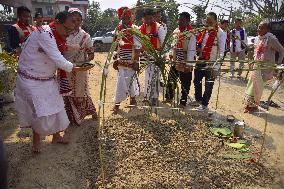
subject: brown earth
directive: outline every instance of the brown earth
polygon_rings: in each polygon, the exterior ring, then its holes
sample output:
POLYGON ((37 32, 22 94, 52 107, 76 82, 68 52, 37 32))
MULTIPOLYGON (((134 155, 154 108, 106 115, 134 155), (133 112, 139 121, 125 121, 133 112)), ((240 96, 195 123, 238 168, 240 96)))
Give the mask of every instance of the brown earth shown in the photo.
MULTIPOLYGON (((167 109, 158 110, 158 116, 146 117, 143 108, 133 109, 126 108, 128 101, 122 104, 123 109, 118 116, 111 115, 112 102, 116 81, 116 71, 111 69, 107 80, 106 111, 106 123, 104 129, 104 135, 102 136, 106 183, 106 188, 283 188, 284 184, 284 104, 284 90, 280 90, 273 99, 281 108, 271 108, 268 117, 268 126, 264 156, 259 164, 244 160, 223 160, 222 155, 231 151, 227 147, 223 147, 218 140, 209 134, 207 124, 209 119, 203 114, 198 114, 189 108, 183 111, 174 111, 167 109)), ((80 127, 72 126, 68 128, 67 134, 70 138, 70 145, 64 146, 51 144, 51 137, 43 138, 42 151, 41 155, 31 155, 31 132, 26 130, 21 131, 18 127, 17 117, 12 104, 5 107, 7 115, 0 123, 0 132, 4 140, 8 154, 9 162, 9 188, 25 189, 52 188, 58 189, 77 188, 103 188, 99 160, 98 141, 96 129, 98 124, 89 119, 80 127)), ((218 108, 215 112, 218 83, 216 81, 213 95, 211 101, 210 108, 213 112, 213 119, 223 119, 227 114, 232 114, 239 119, 245 121, 248 126, 246 130, 247 137, 252 143, 251 147, 254 152, 258 152, 262 139, 262 134, 264 127, 265 114, 242 114, 242 99, 245 88, 245 81, 236 79, 229 79, 226 75, 221 78, 221 83, 218 108)), ((97 67, 90 72, 90 89, 92 98, 96 104, 99 99, 99 94, 101 75, 101 70, 97 67)), ((96 60, 104 62, 106 53, 96 53, 96 60)), ((266 100, 270 93, 268 86, 262 98, 266 100)), ((193 96, 194 87, 192 85, 190 95, 193 96)), ((143 105, 140 97, 138 105, 143 105)), ((165 108, 169 105, 159 104, 165 108)))

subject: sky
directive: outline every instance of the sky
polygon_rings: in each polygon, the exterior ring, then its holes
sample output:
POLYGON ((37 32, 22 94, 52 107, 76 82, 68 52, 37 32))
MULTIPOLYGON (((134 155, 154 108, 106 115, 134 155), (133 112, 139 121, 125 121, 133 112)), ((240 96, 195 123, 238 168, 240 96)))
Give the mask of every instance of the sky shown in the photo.
MULTIPOLYGON (((120 7, 125 6, 132 7, 136 5, 137 0, 89 0, 90 2, 94 1, 99 2, 102 10, 104 10, 108 8, 118 9, 120 7)), ((216 5, 227 9, 229 10, 231 5, 224 5, 223 1, 221 0, 211 0, 209 6, 206 11, 213 11, 217 13, 217 14, 221 14, 225 13, 225 15, 229 12, 225 10, 217 7, 216 6, 216 5)), ((192 7, 193 5, 191 4, 199 4, 203 1, 201 0, 176 0, 177 3, 181 4, 180 10, 179 11, 181 12, 186 11, 190 13, 192 13, 191 9, 187 7, 192 7)), ((237 4, 235 1, 231 1, 233 2, 232 7, 237 6, 237 4)), ((195 16, 193 15, 192 15, 193 17, 195 16)))

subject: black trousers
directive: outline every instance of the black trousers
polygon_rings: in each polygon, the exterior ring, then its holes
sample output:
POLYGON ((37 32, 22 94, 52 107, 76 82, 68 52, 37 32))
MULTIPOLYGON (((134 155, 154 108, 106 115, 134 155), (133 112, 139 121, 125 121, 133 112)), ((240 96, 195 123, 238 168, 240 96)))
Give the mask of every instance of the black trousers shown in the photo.
POLYGON ((8 185, 7 187, 7 177, 8 163, 5 156, 4 150, 4 146, 1 137, 0 140, 0 189, 7 189, 8 185))
POLYGON ((194 79, 195 93, 195 97, 196 101, 203 103, 201 104, 207 107, 209 103, 211 97, 215 79, 210 70, 202 70, 202 68, 196 68, 194 72, 194 79), (205 89, 203 95, 202 94, 202 79, 205 78, 205 89))
POLYGON ((191 84, 192 76, 192 72, 185 73, 183 72, 177 71, 175 68, 175 66, 172 66, 169 73, 168 78, 166 92, 166 96, 165 96, 167 100, 172 100, 174 97, 174 92, 177 86, 177 80, 180 79, 181 85, 181 95, 180 104, 185 105, 186 105, 189 92, 191 84))

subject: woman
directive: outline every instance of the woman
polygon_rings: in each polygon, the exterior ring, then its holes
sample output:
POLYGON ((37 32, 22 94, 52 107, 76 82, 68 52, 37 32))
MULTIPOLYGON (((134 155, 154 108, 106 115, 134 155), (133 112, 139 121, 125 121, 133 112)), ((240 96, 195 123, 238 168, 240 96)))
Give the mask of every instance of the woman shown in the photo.
POLYGON ((273 67, 274 67, 276 63, 281 64, 284 56, 284 49, 278 40, 270 31, 270 24, 264 21, 259 24, 258 29, 258 36, 255 42, 255 51, 254 56, 256 61, 262 61, 262 64, 258 64, 254 65, 254 69, 251 74, 250 78, 247 85, 245 99, 244 103, 245 103, 244 113, 251 113, 255 111, 260 104, 261 97, 265 86, 266 82, 273 78, 274 71, 273 67), (275 55, 277 51, 279 54, 278 60, 279 61, 275 62, 275 55))
MULTIPOLYGON (((83 122, 84 118, 89 115, 92 115, 93 119, 96 119, 97 115, 95 107, 89 94, 88 85, 88 71, 81 72, 72 72, 68 74, 69 83, 72 89, 72 93, 64 98, 66 111, 68 116, 71 123, 79 125, 83 122)), ((82 21, 82 13, 79 9, 75 8, 70 8, 68 12, 72 13, 75 26, 75 30, 67 39, 67 43, 68 49, 63 53, 66 59, 76 64, 90 61, 94 59, 94 51, 92 42, 89 34, 84 31, 81 27, 82 21)))

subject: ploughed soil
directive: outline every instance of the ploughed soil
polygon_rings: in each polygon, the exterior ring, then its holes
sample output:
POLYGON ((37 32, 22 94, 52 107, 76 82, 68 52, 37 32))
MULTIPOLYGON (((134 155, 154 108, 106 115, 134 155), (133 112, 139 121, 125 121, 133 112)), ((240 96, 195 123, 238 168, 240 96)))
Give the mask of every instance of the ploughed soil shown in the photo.
MULTIPOLYGON (((112 115, 111 109, 116 85, 116 73, 115 69, 110 69, 107 81, 107 88, 104 123, 101 128, 101 136, 97 135, 98 123, 89 118, 80 126, 70 126, 65 133, 70 140, 70 145, 57 145, 51 144, 51 136, 42 138, 42 153, 38 155, 31 154, 31 130, 19 130, 17 116, 12 104, 5 106, 6 117, 0 121, 0 132, 6 147, 9 164, 9 187, 20 189, 37 189, 44 188, 53 189, 104 188, 156 188, 252 188, 284 188, 284 90, 281 90, 272 98, 281 108, 270 108, 268 116, 268 125, 265 137, 265 149, 261 158, 257 163, 260 148, 263 138, 264 123, 266 114, 262 112, 251 114, 244 114, 242 110, 242 101, 246 85, 244 80, 235 78, 231 79, 226 73, 221 77, 219 98, 217 110, 215 111, 218 86, 218 81, 215 82, 214 90, 209 107, 211 114, 201 113, 196 112, 191 105, 182 110, 168 109, 173 106, 162 102, 162 91, 160 97, 159 110, 143 108, 143 84, 144 80, 143 73, 140 77, 141 94, 138 100, 138 108, 128 108, 129 98, 121 104, 121 110, 118 115, 112 115), (233 115, 239 120, 244 120, 246 124, 245 131, 245 138, 249 144, 251 158, 245 159, 224 159, 225 155, 239 153, 226 145, 226 139, 215 137, 210 133, 210 127, 218 122, 225 124, 227 115, 233 115), (101 157, 103 161, 103 167, 100 163, 101 157), (102 148, 98 148, 100 143, 102 148)), ((91 96, 98 110, 98 105, 101 76, 101 70, 96 66, 90 72, 89 84, 91 96)), ((103 63, 106 57, 106 53, 96 53, 96 60, 103 63)), ((264 91, 263 100, 267 99, 270 93, 270 85, 264 91)), ((194 97, 194 87, 192 82, 190 96, 194 97)))

